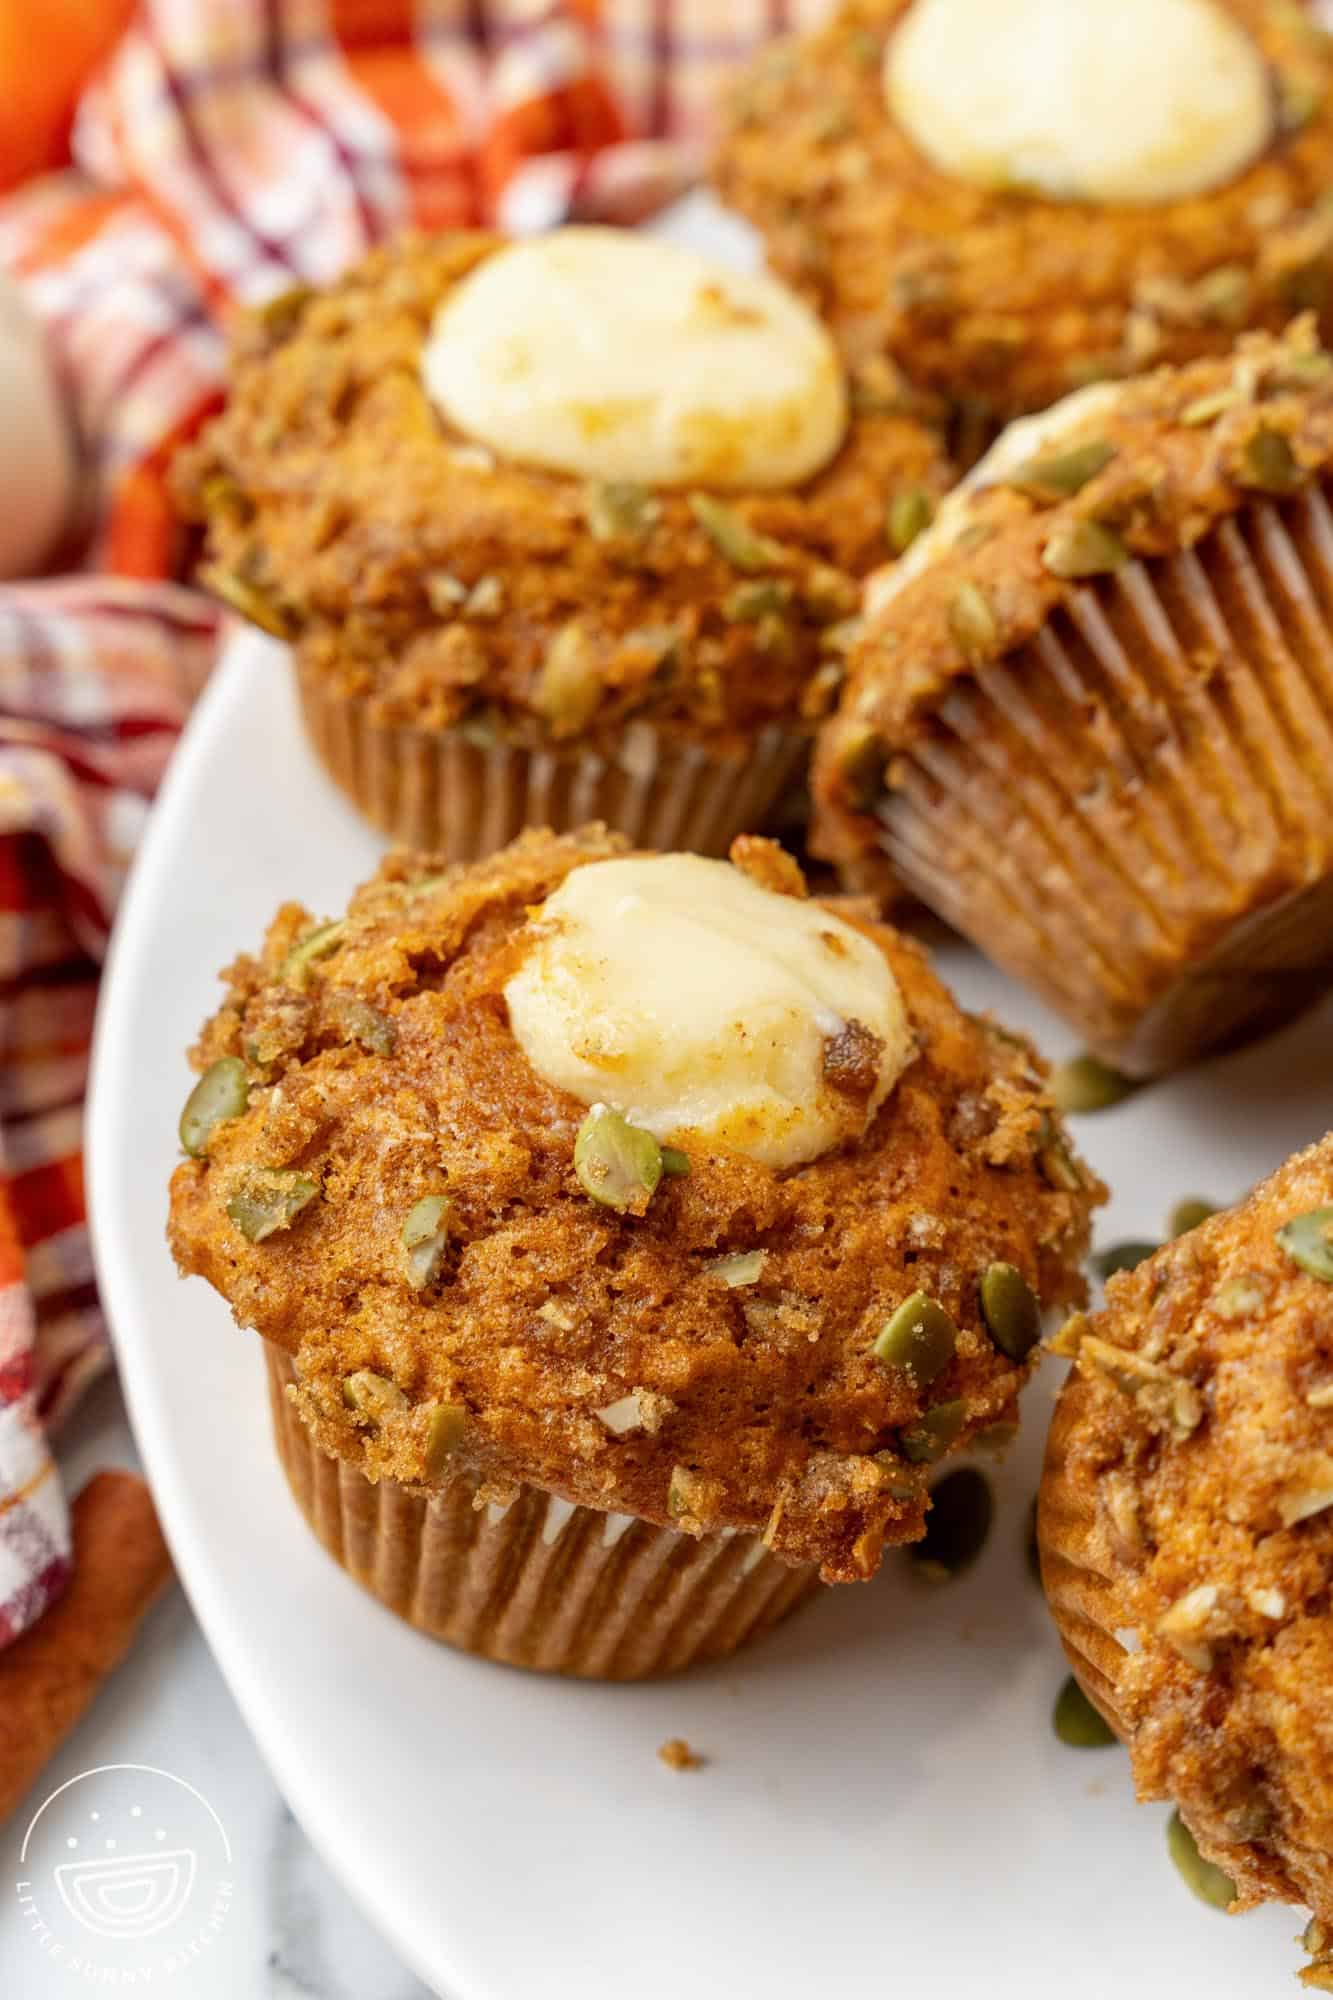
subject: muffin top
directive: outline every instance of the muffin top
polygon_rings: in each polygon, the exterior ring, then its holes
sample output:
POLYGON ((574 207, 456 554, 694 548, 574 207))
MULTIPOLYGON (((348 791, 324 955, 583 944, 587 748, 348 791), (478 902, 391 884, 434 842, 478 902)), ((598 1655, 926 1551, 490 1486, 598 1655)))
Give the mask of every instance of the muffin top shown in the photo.
POLYGON ((1304 7, 1289 0, 1144 0, 1103 8, 1039 0, 851 0, 821 32, 766 53, 735 89, 716 174, 721 193, 764 230, 772 263, 832 319, 855 373, 885 354, 903 359, 924 386, 1007 415, 1043 407, 1083 382, 1225 349, 1240 326, 1280 327, 1295 309, 1326 305, 1333 266, 1333 215, 1325 200, 1333 159, 1330 45, 1304 7))
POLYGON ((1108 1285, 1106 1309, 1071 1321, 1056 1344, 1078 1362, 1065 1396, 1078 1398, 1061 1476, 1095 1495, 1096 1519, 1088 1560, 1110 1582, 1112 1623, 1137 1635, 1118 1668, 1115 1703, 1127 1725, 1139 1795, 1176 1798, 1203 1850, 1233 1878, 1242 1905, 1273 1897, 1306 1903, 1333 1920, 1333 1746, 1328 1702, 1333 1680, 1333 1512, 1333 1137, 1287 1162, 1238 1208, 1215 1217, 1108 1285))
POLYGON ((326 293, 292 295, 240 324, 227 409, 179 463, 176 487, 187 512, 208 523, 207 581, 248 617, 298 643, 304 662, 387 724, 464 725, 480 739, 616 738, 627 717, 637 716, 736 745, 767 722, 806 726, 830 699, 858 594, 855 579, 891 551, 889 504, 901 492, 919 513, 950 476, 937 436, 894 398, 852 414, 837 349, 807 307, 774 279, 738 274, 663 241, 606 229, 570 229, 518 244, 474 232, 407 241, 377 251, 326 293))
POLYGON ((762 1534, 776 1553, 844 1581, 873 1573, 884 1545, 920 1535, 930 1460, 1011 1416, 1038 1327, 1032 1292, 1049 1304, 1080 1297, 1089 1212, 1103 1191, 1070 1152, 1028 1045, 958 1010, 916 946, 850 906, 809 901, 797 866, 771 843, 745 837, 729 863, 638 855, 599 827, 567 837, 531 833, 485 863, 440 872, 426 857, 392 856, 333 925, 285 906, 257 959, 241 958, 192 1058, 204 1075, 181 1125, 190 1156, 173 1177, 170 1237, 180 1268, 209 1278, 237 1316, 296 1358, 298 1409, 321 1447, 366 1472, 423 1487, 466 1476, 482 1502, 508 1500, 518 1483, 697 1534, 722 1528, 762 1534))
POLYGON ((1333 358, 1321 348, 1308 314, 1280 337, 1244 335, 1232 355, 1161 370, 1132 382, 1090 386, 1041 415, 1012 424, 897 562, 866 580, 864 630, 853 650, 837 713, 822 731, 815 771, 815 851, 846 863, 878 845, 874 810, 893 752, 922 732, 955 683, 1025 644, 1090 582, 1129 571, 1134 560, 1186 551, 1225 518, 1258 501, 1290 499, 1321 477, 1333 461, 1333 358))

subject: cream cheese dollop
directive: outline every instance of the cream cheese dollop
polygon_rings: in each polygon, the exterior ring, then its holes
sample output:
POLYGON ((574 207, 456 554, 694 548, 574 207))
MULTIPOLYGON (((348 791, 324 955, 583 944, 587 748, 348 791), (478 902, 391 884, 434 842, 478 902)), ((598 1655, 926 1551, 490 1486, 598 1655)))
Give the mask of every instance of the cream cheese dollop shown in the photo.
POLYGON ((899 987, 882 952, 858 930, 817 903, 765 889, 730 863, 685 855, 614 858, 574 869, 533 918, 532 944, 504 990, 512 1031, 537 1073, 585 1104, 607 1103, 660 1140, 690 1134, 779 1169, 805 1162, 863 1132, 912 1057, 913 1040, 899 987), (837 1087, 838 1055, 857 1048, 871 1067, 859 1093, 837 1087))
POLYGON ((836 455, 849 415, 844 373, 829 334, 795 295, 771 277, 736 272, 666 241, 613 228, 568 228, 510 246, 485 261, 443 300, 421 357, 425 389, 445 418, 465 437, 519 463, 604 482, 758 490, 801 484, 836 455))
POLYGON ((923 153, 942 170, 977 185, 1034 187, 1058 199, 1150 205, 1202 193, 1230 181, 1271 142, 1275 127, 1274 92, 1262 52, 1240 24, 1212 0, 1114 0, 1103 6, 1084 0, 916 0, 886 50, 884 80, 890 113, 923 153))
POLYGON ((863 589, 863 612, 873 619, 909 584, 949 553, 969 527, 977 494, 1004 482, 1031 460, 1047 453, 1071 449, 1100 435, 1127 387, 1123 382, 1101 382, 1079 389, 1039 414, 1012 421, 967 475, 944 498, 929 526, 920 533, 902 557, 869 574, 863 589))

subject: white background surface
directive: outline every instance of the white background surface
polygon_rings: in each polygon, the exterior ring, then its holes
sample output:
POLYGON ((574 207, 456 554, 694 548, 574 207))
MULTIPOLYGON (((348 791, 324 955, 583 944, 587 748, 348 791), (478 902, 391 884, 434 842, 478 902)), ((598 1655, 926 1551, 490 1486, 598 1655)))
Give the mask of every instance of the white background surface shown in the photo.
MULTIPOLYGON (((1065 1670, 1022 1550, 1054 1377, 1032 1385, 1023 1444, 998 1474, 999 1512, 989 1549, 966 1579, 933 1589, 893 1558, 875 1585, 833 1592, 750 1655, 675 1683, 629 1690, 563 1684, 501 1670, 436 1647, 363 1596, 313 1542, 289 1499, 270 1446, 258 1346, 204 1285, 177 1280, 161 1237, 177 1117, 189 1080, 182 1052, 217 999, 215 969, 257 942, 278 900, 296 895, 318 915, 336 912, 373 864, 377 844, 312 766, 276 651, 252 637, 235 644, 176 761, 121 922, 102 1016, 91 1146, 99 1260, 137 1430, 188 1589, 217 1657, 292 1807, 347 1887, 425 1980, 463 2000, 807 2000, 811 1991, 931 1995, 1240 2000, 1291 1992, 1300 1916, 1284 1909, 1230 1921, 1192 1902, 1165 1857, 1161 1809, 1134 1806, 1121 1752, 1074 1753, 1054 1740, 1048 1715, 1065 1670), (670 1774, 654 1750, 669 1735, 684 1735, 713 1760, 702 1773, 670 1774)), ((1204 1067, 1077 1127, 1082 1149, 1117 1191, 1098 1238, 1161 1235, 1167 1208, 1185 1193, 1227 1200, 1333 1121, 1328 1007, 1264 1045, 1204 1067)), ((1060 1056, 1071 1037, 958 943, 945 942, 941 965, 967 1005, 991 1005, 1060 1056)))

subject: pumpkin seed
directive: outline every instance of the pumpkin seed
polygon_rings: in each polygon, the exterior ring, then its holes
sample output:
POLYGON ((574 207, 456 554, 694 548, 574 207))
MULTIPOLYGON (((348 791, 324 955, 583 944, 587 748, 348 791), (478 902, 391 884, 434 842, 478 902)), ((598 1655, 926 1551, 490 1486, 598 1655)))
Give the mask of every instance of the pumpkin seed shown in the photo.
POLYGON ((1288 1221, 1275 1233, 1280 1247, 1307 1273, 1326 1282, 1333 1283, 1333 1206, 1317 1209, 1288 1221))
POLYGON ((1075 1749, 1095 1749, 1113 1746, 1118 1740, 1114 1732, 1074 1678, 1070 1676, 1065 1682, 1055 1702, 1052 1717, 1054 1732, 1061 1742, 1075 1749))
POLYGON ((897 554, 902 555, 930 524, 935 513, 932 496, 922 487, 911 487, 903 490, 894 495, 887 511, 886 522, 886 534, 889 544, 897 554))
POLYGON ((291 636, 291 622, 283 608, 254 586, 230 571, 210 565, 203 578, 210 589, 247 620, 276 637, 285 639, 291 636))
POLYGON ((740 585, 731 591, 723 601, 723 615, 731 623, 756 623, 770 616, 781 616, 791 605, 793 594, 792 585, 783 579, 768 578, 740 585))
POLYGON ((258 1243, 275 1233, 288 1228, 319 1192, 318 1182, 298 1171, 253 1167, 246 1170, 225 1205, 228 1217, 247 1240, 258 1243))
POLYGON ((664 1146, 660 1148, 662 1172, 666 1177, 689 1177, 691 1170, 691 1162, 688 1154, 674 1147, 664 1146))
POLYGON ((343 1401, 353 1411, 375 1423, 381 1422, 388 1416, 408 1409, 408 1398, 400 1388, 387 1377, 368 1369, 360 1369, 348 1375, 342 1385, 343 1401))
POLYGON ((984 660, 995 646, 998 636, 998 628, 992 608, 984 593, 975 583, 966 582, 955 593, 949 608, 948 621, 952 635, 967 660, 974 663, 984 660))
POLYGON ((1172 1860, 1185 1883, 1200 1900, 1214 1908, 1225 1911, 1236 1896, 1235 1885, 1222 1869, 1204 1859, 1193 1836, 1176 1809, 1172 1814, 1167 1826, 1167 1845, 1172 1860))
POLYGON ((436 1194, 420 1198, 408 1212, 401 1229, 401 1241, 405 1274, 413 1290, 423 1290, 438 1277, 447 1250, 452 1220, 452 1203, 446 1195, 436 1194))
POLYGON ((330 955, 340 945, 346 927, 343 919, 314 926, 287 952, 277 976, 284 982, 304 986, 308 967, 330 955))
POLYGON ((1315 74, 1293 69, 1279 77, 1279 106, 1282 129, 1288 132, 1299 131, 1309 124, 1323 107, 1326 95, 1321 78, 1315 74))
POLYGON ((918 1387, 926 1387, 947 1367, 956 1350, 957 1330, 955 1322, 945 1308, 923 1291, 917 1291, 900 1304, 884 1324, 872 1345, 871 1352, 881 1364, 904 1369, 918 1387))
POLYGON ((1216 268, 1197 281, 1194 288, 1195 301, 1204 317, 1227 326, 1239 327, 1246 317, 1252 288, 1249 274, 1242 265, 1227 265, 1216 268))
POLYGON ((1243 483, 1262 491, 1281 494, 1290 492, 1301 482, 1302 474, 1291 445, 1285 435, 1264 425, 1256 430, 1246 442, 1243 454, 1243 483))
POLYGON ((1039 501, 1053 503, 1076 496, 1116 455, 1116 448, 1105 440, 1097 439, 1064 451, 1040 454, 1025 462, 1004 483, 1039 501))
POLYGON ((918 1421, 901 1434, 902 1455, 911 1463, 929 1463, 945 1454, 958 1439, 965 1427, 967 1408, 964 1400, 958 1399, 937 1405, 926 1411, 918 1421))
POLYGON ((1129 1239, 1096 1253, 1091 1260, 1093 1268, 1103 1282, 1115 1274, 1132 1270, 1154 1254, 1161 1246, 1152 1241, 1129 1239))
POLYGON ((1137 1087, 1133 1081, 1092 1055, 1085 1054, 1058 1065, 1051 1075, 1050 1093, 1058 1108, 1065 1114, 1093 1113, 1112 1107, 1128 1098, 1137 1087))
POLYGON ((1023 1361, 1040 1339, 1041 1329, 1040 1305, 1036 1295, 1016 1267, 1006 1262, 994 1262, 988 1268, 981 1279, 980 1296, 983 1318, 994 1343, 1007 1357, 1017 1362, 1023 1361))
POLYGON ((705 492, 690 494, 688 502, 695 521, 716 549, 732 566, 746 574, 756 574, 779 565, 785 553, 781 544, 753 530, 737 512, 705 492))
POLYGON ((580 1127, 574 1146, 574 1170, 583 1189, 594 1201, 622 1212, 644 1213, 663 1173, 662 1150, 652 1134, 630 1124, 621 1114, 604 1105, 595 1105, 580 1127))
POLYGON ((1037 1162, 1045 1178, 1052 1187, 1068 1192, 1076 1192, 1084 1186, 1083 1175, 1064 1137, 1048 1121, 1043 1143, 1037 1155, 1037 1162))
POLYGON ((186 1153, 193 1157, 201 1157, 207 1152, 209 1140, 217 1124, 238 1118, 244 1114, 248 1100, 248 1079, 245 1063, 239 1057, 224 1057, 214 1062, 202 1075, 188 1096, 179 1121, 180 1142, 186 1153))
POLYGON ((423 1462, 426 1479, 437 1479, 444 1470, 449 1458, 462 1442, 466 1430, 469 1413, 465 1405, 454 1403, 436 1403, 423 1406, 427 1413, 425 1428, 423 1462))
POLYGON ((955 1576, 977 1559, 988 1537, 995 1512, 991 1486, 984 1473, 973 1467, 962 1467, 946 1475, 932 1488, 924 1535, 909 1551, 912 1560, 924 1570, 945 1578, 955 1576))
POLYGON ((1181 1200, 1172 1208, 1168 1221, 1168 1234, 1173 1239, 1189 1233, 1217 1213, 1216 1205, 1201 1198, 1189 1197, 1181 1200))
POLYGON ((587 489, 584 501, 585 519, 594 539, 604 542, 622 540, 642 541, 662 515, 660 503, 645 487, 629 482, 596 483, 587 489))
POLYGON ((812 617, 823 623, 836 622, 847 618, 855 612, 860 601, 860 589, 855 579, 831 565, 821 563, 814 566, 803 580, 801 587, 802 600, 812 617))
POLYGON ((1230 409, 1239 406, 1244 400, 1241 391, 1234 387, 1229 387, 1195 399, 1186 405, 1181 412, 1180 420, 1186 427, 1199 427, 1210 423, 1230 409))
POLYGON ((1080 520, 1062 525, 1048 541, 1042 553, 1043 564, 1053 574, 1065 580, 1078 580, 1114 573, 1127 564, 1131 557, 1123 541, 1113 530, 1093 520, 1080 520))
POLYGON ((575 617, 559 629, 548 646, 533 696, 533 706, 557 733, 575 731, 590 719, 601 699, 603 685, 596 651, 586 622, 575 617))

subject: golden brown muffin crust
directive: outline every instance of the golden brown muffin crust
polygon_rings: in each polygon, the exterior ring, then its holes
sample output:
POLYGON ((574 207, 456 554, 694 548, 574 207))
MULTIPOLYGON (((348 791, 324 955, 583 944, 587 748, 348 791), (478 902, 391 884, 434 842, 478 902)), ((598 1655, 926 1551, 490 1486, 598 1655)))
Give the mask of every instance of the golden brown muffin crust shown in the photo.
MULTIPOLYGON (((813 852, 851 867, 879 844, 873 801, 891 780, 891 754, 925 728, 954 683, 1025 645, 1089 578, 1127 563, 1189 549, 1222 520, 1259 499, 1290 497, 1333 465, 1333 358, 1320 348, 1308 315, 1280 338, 1245 336, 1232 356, 1162 370, 1119 389, 1113 407, 1079 424, 1078 439, 1104 445, 1107 460, 1066 498, 1007 479, 971 491, 960 536, 870 618, 852 654, 838 711, 821 732, 815 763, 813 852)), ((1042 463, 1062 457, 1064 446, 1054 444, 1037 455, 1042 463)))
POLYGON ((304 663, 348 695, 369 700, 375 721, 436 729, 454 724, 525 741, 603 735, 610 743, 628 715, 677 726, 725 745, 774 720, 806 727, 832 699, 859 576, 887 555, 886 508, 896 490, 944 491, 951 475, 935 432, 897 410, 858 415, 831 466, 799 491, 702 497, 711 533, 686 492, 599 486, 502 461, 450 430, 420 381, 420 351, 446 293, 503 244, 491 235, 461 233, 380 248, 327 292, 284 300, 240 323, 227 410, 180 461, 176 489, 187 514, 208 523, 209 557, 202 577, 246 615, 299 644, 304 663))
POLYGON ((1333 1284, 1303 1269, 1277 1238, 1284 1224, 1333 1203, 1332 1136, 1289 1161, 1239 1207, 1212 1219, 1108 1285, 1106 1309, 1073 1321, 1058 1343, 1078 1356, 1066 1394, 1078 1414, 1065 1434, 1058 1492, 1049 1466, 1042 1490, 1043 1558, 1058 1561, 1060 1520, 1087 1495, 1098 1519, 1086 1557, 1109 1582, 1108 1624, 1136 1632, 1140 1648, 1120 1661, 1115 1691, 1141 1798, 1175 1798, 1205 1854, 1233 1878, 1242 1907, 1271 1897, 1309 1905, 1333 1921, 1333 1476, 1333 1284))
POLYGON ((1282 127, 1265 154, 1225 187, 1187 199, 1143 206, 1064 203, 1016 189, 975 187, 936 168, 891 120, 882 88, 883 51, 912 0, 851 0, 823 30, 768 52, 738 84, 714 172, 719 192, 763 232, 772 264, 831 320, 854 371, 860 369, 871 394, 882 355, 900 359, 923 386, 983 407, 997 418, 1044 407, 1083 382, 1224 350, 1240 326, 1280 327, 1298 309, 1333 309, 1333 214, 1326 197, 1333 174, 1333 71, 1327 38, 1294 0, 1219 0, 1256 41, 1273 71, 1282 127))
POLYGON ((228 995, 193 1055, 196 1066, 243 1056, 252 1080, 245 1114, 215 1128, 207 1158, 184 1161, 173 1176, 170 1237, 180 1269, 208 1277, 243 1322, 297 1357, 300 1411, 321 1447, 366 1472, 421 1486, 461 1471, 478 1483, 478 1504, 527 1481, 571 1500, 685 1528, 763 1531, 777 1554, 819 1564, 830 1581, 872 1574, 884 1545, 922 1532, 927 1469, 902 1457, 902 1438, 930 1404, 965 1402, 964 1439, 1010 1417, 1027 1368, 1004 1357, 983 1329, 977 1285, 992 1260, 1015 1264, 1047 1304, 1080 1297, 1090 1209, 1104 1192, 1068 1150, 1029 1046, 959 1012, 915 944, 844 909, 889 956, 920 1050, 861 1142, 784 1174, 680 1135, 692 1171, 662 1181, 642 1217, 595 1205, 575 1179, 572 1145, 587 1108, 536 1074, 511 1035, 502 990, 533 938, 523 919, 574 867, 627 850, 597 827, 566 838, 534 833, 478 866, 434 875, 428 858, 396 855, 354 896, 343 928, 309 948, 311 917, 293 904, 278 913, 260 959, 242 958, 227 973, 228 995), (869 1352, 886 1315, 917 1289, 936 1295, 960 1328, 955 1358, 924 1393, 869 1352), (229 1219, 225 1203, 255 1168, 302 1173, 319 1192, 288 1229, 251 1243, 229 1219), (437 1283, 416 1292, 403 1277, 402 1222, 417 1200, 439 1191, 453 1204, 448 1253, 437 1283), (342 1384, 360 1368, 388 1379, 411 1404, 378 1429, 346 1406, 342 1384), (428 1406, 463 1406, 462 1438, 442 1474, 427 1461, 428 1406), (637 1394, 644 1428, 617 1436, 595 1413, 637 1394), (730 1289, 717 1260, 763 1249, 757 1280, 730 1289))

